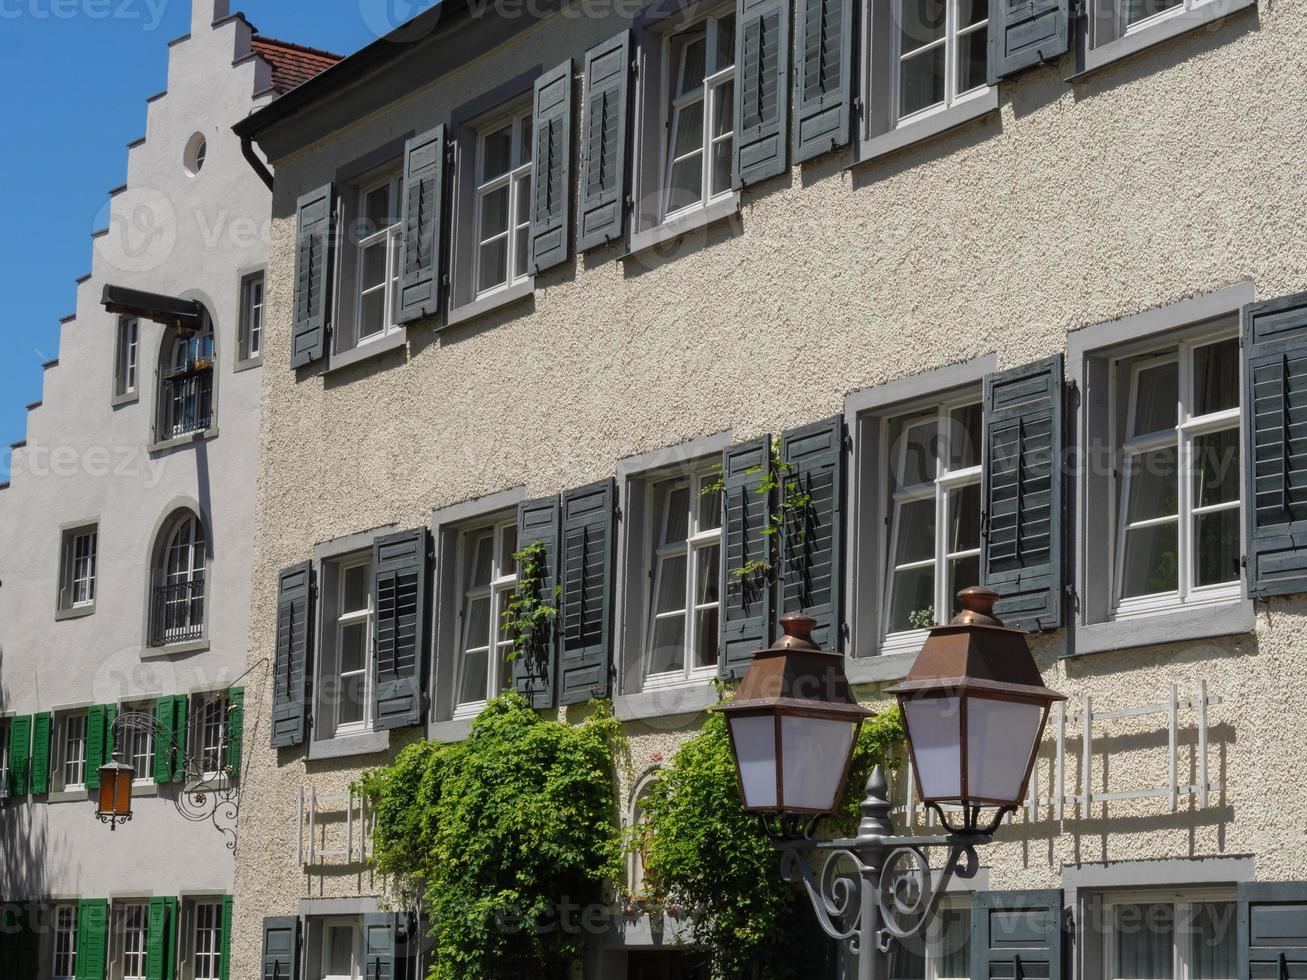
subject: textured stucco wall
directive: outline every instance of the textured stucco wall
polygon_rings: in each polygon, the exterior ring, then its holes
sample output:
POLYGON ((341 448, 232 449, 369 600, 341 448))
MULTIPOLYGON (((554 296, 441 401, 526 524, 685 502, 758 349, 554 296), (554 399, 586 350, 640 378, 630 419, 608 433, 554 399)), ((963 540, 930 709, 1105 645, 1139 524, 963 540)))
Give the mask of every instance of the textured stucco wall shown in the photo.
MULTIPOLYGON (((738 439, 833 415, 849 392, 995 351, 1003 368, 1064 351, 1067 332, 1251 279, 1261 299, 1307 287, 1307 243, 1299 226, 1307 194, 1301 175, 1307 8, 1277 2, 1175 41, 1070 86, 1071 58, 1002 84, 999 114, 852 172, 845 154, 830 155, 747 193, 738 219, 622 263, 615 249, 597 252, 540 278, 533 301, 439 333, 419 324, 405 350, 340 373, 297 377, 288 367, 294 199, 333 177, 337 167, 402 134, 443 122, 457 105, 530 67, 580 55, 618 27, 611 19, 557 18, 406 100, 277 165, 250 656, 272 655, 277 570, 311 556, 313 544, 382 524, 425 525, 433 508, 522 484, 533 497, 606 477, 622 457, 732 428, 738 439)), ((1298 637, 1304 610, 1296 599, 1259 613, 1256 636, 1122 652, 1062 664, 1065 632, 1033 641, 1048 682, 1076 698, 1090 692, 1100 707, 1126 707, 1160 699, 1173 681, 1186 693, 1203 677, 1225 702, 1212 713, 1213 777, 1228 787, 1211 811, 1170 814, 1160 800, 1118 804, 1062 825, 1015 826, 986 856, 993 888, 1058 884, 1063 862, 1256 853, 1259 878, 1291 878, 1307 874, 1296 807, 1269 804, 1300 799, 1301 764, 1291 707, 1307 653, 1298 637)), ((308 877, 293 862, 295 811, 300 786, 342 789, 365 760, 305 764, 299 752, 273 753, 258 736, 242 812, 243 850, 237 873, 236 977, 254 977, 261 917, 292 912, 300 895, 374 893, 380 884, 353 869, 308 877)), ((694 726, 682 720, 632 725, 633 770, 670 753, 694 726)), ((1159 776, 1155 735, 1140 735, 1140 752, 1112 755, 1111 789, 1151 786, 1159 776)), ((250 701, 265 726, 270 696, 264 684, 250 701)))
MULTIPOLYGON (((145 139, 129 151, 127 188, 110 198, 96 224, 109 230, 94 240, 92 274, 77 286, 76 317, 62 326, 58 364, 46 371, 43 404, 29 416, 27 447, 14 452, 12 486, 0 495, 0 713, 25 715, 69 705, 113 703, 139 696, 223 690, 246 670, 260 369, 235 372, 240 275, 265 265, 270 193, 246 165, 230 126, 267 98, 252 99, 267 87, 268 67, 257 61, 232 64, 249 52, 250 27, 240 19, 210 26, 227 12, 225 0, 194 0, 195 30, 171 46, 167 93, 149 103, 145 139), (100 303, 105 283, 203 300, 215 319, 217 437, 192 447, 150 455, 162 326, 140 323, 139 402, 112 408, 116 319, 100 303), (160 522, 182 501, 202 507, 210 529, 212 556, 208 592, 209 650, 178 656, 147 656, 145 630, 153 537, 160 522), (96 612, 87 618, 55 622, 61 525, 99 519, 96 612), (183 169, 183 148, 198 129, 208 137, 208 160, 198 177, 183 169)), ((109 837, 89 801, 15 803, 0 808, 0 836, 5 842, 0 897, 21 899, 50 896, 176 895, 182 891, 230 892, 233 857, 214 827, 179 817, 170 798, 137 799, 135 820, 109 837)))

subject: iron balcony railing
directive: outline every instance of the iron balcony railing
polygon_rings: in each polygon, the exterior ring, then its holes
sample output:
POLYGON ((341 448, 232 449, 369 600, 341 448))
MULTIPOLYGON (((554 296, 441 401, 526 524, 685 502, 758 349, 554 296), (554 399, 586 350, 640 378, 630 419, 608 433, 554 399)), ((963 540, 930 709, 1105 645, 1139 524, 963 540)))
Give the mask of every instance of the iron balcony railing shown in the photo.
POLYGON ((173 644, 200 640, 204 637, 205 582, 201 576, 190 581, 155 587, 153 591, 151 642, 152 647, 161 647, 173 644))
POLYGON ((211 359, 200 359, 191 362, 184 368, 165 376, 162 382, 160 402, 160 441, 204 431, 211 427, 213 403, 213 365, 211 359))

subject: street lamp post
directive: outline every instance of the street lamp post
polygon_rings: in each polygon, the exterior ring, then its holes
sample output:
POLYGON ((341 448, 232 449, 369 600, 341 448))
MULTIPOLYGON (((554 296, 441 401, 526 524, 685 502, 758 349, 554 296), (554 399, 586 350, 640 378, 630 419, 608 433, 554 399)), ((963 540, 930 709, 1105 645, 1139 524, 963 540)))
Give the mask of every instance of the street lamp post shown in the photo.
POLYGON ((848 943, 858 961, 858 980, 886 980, 892 943, 922 935, 933 921, 940 898, 953 877, 971 879, 979 868, 977 848, 990 842, 1002 819, 1023 801, 1051 704, 1065 698, 1045 686, 1022 633, 1003 626, 992 614, 997 594, 986 588, 969 588, 957 595, 964 609, 951 623, 933 628, 905 681, 887 691, 896 696, 905 721, 909 753, 920 800, 935 812, 947 833, 933 836, 898 836, 893 826, 886 779, 878 766, 869 779, 856 837, 820 842, 811 835, 818 817, 834 812, 847 784, 849 763, 861 721, 871 713, 855 705, 839 655, 821 652, 811 641, 812 620, 791 616, 781 620, 786 635, 770 650, 760 651, 743 680, 736 700, 725 707, 745 809, 787 820, 807 818, 806 832, 778 841, 783 877, 801 883, 827 936, 848 943), (941 871, 934 873, 927 853, 933 848, 946 852, 941 871), (786 782, 821 790, 794 796, 786 782))

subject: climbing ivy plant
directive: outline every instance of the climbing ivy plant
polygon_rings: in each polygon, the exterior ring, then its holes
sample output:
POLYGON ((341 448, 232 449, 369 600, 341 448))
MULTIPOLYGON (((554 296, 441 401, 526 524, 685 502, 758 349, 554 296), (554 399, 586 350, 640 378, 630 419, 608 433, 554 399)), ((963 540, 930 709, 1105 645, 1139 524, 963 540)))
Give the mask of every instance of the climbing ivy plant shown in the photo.
POLYGON ((579 955, 586 924, 602 918, 606 883, 620 879, 622 838, 616 824, 615 761, 621 750, 621 726, 602 703, 579 726, 541 719, 521 696, 511 692, 491 701, 473 725, 467 741, 450 746, 421 742, 406 747, 389 767, 365 773, 357 786, 375 810, 374 859, 378 871, 394 878, 399 896, 409 902, 419 898, 429 917, 434 947, 429 980, 495 980, 523 976, 563 980, 579 955))
POLYGON ((517 584, 506 605, 502 620, 506 631, 513 639, 513 647, 507 659, 514 661, 520 656, 529 655, 547 640, 556 618, 561 586, 556 586, 551 597, 544 594, 546 552, 544 543, 537 539, 513 554, 518 570, 517 584))

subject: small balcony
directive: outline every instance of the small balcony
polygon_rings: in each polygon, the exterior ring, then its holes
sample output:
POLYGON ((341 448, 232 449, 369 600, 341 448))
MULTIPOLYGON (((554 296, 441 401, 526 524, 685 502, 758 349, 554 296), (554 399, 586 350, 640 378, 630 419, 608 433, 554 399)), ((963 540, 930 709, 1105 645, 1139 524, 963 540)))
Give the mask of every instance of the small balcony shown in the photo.
POLYGON ((152 599, 150 643, 152 647, 163 647, 175 644, 195 642, 203 639, 205 618, 205 583, 202 577, 190 581, 154 587, 152 599))
POLYGON ((161 381, 158 441, 162 442, 209 430, 212 424, 213 394, 213 361, 210 357, 189 361, 185 367, 165 376, 161 381))

